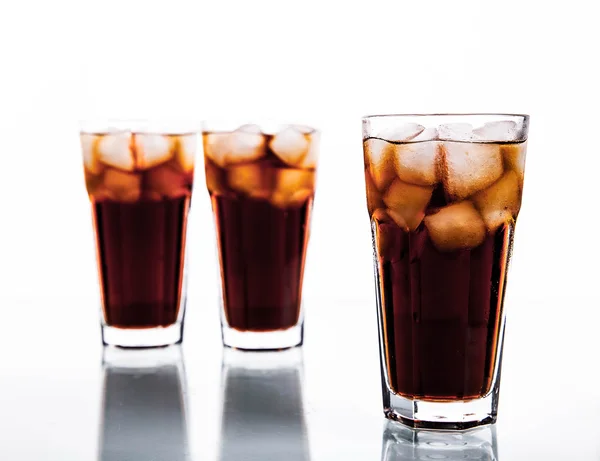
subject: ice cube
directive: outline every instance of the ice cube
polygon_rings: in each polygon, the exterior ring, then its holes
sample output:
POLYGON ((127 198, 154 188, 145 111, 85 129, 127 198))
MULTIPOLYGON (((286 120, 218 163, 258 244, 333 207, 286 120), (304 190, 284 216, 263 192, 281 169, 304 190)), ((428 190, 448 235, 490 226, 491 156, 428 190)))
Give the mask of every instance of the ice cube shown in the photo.
POLYGON ((263 165, 251 164, 242 164, 228 167, 227 170, 229 186, 253 198, 266 199, 270 197, 273 189, 273 174, 272 169, 263 165))
POLYGON ((139 199, 141 191, 141 175, 122 171, 118 169, 107 168, 104 173, 103 180, 103 185, 115 199, 124 202, 133 202, 139 199))
POLYGON ((174 142, 173 138, 165 135, 155 134, 138 133, 133 135, 135 149, 136 155, 137 167, 143 170, 151 168, 167 161, 172 157, 173 153, 174 142))
POLYGON ((282 193, 276 190, 271 197, 271 203, 278 207, 282 208, 286 208, 299 207, 303 205, 314 195, 314 191, 307 189, 301 189, 290 194, 282 193))
POLYGON ((526 154, 527 143, 526 141, 522 143, 502 145, 501 149, 504 159, 506 167, 512 170, 517 174, 520 186, 522 191, 523 186, 526 154))
POLYGON ((217 166, 211 161, 207 160, 205 164, 206 183, 209 193, 213 195, 222 195, 226 192, 225 179, 225 171, 217 166))
POLYGON ((295 169, 278 169, 276 173, 276 189, 281 192, 292 193, 297 190, 302 189, 308 189, 314 192, 315 182, 315 176, 314 172, 310 171, 295 169))
POLYGON ((99 138, 97 135, 82 133, 80 137, 85 171, 93 175, 99 175, 102 171, 103 167, 99 160, 96 146, 99 138))
POLYGON ((90 196, 94 196, 102 187, 102 176, 100 175, 93 174, 86 168, 84 171, 85 180, 86 184, 86 188, 90 196))
POLYGON ((385 140, 394 142, 398 142, 410 140, 414 138, 420 134, 425 130, 425 127, 421 125, 413 123, 408 123, 398 126, 394 126, 386 128, 379 132, 376 137, 385 140))
POLYGON ((195 134, 185 134, 177 137, 177 144, 175 154, 176 161, 184 172, 189 173, 193 172, 197 150, 198 146, 197 147, 198 136, 195 134))
POLYGON ((499 121, 486 123, 482 126, 472 131, 475 139, 483 141, 493 141, 498 142, 515 140, 518 134, 517 131, 517 124, 513 121, 499 121))
MULTIPOLYGON (((396 211, 388 208, 386 211, 388 216, 392 219, 397 226, 406 232, 410 231, 411 229, 410 227, 402 215, 396 211)), ((415 226, 413 230, 415 229, 419 225, 415 226)))
POLYGON ((265 155, 265 138, 261 131, 260 127, 253 125, 244 125, 230 133, 227 142, 229 145, 229 150, 226 160, 228 164, 243 163, 257 160, 265 155))
POLYGON ((365 175, 366 193, 368 210, 370 215, 373 215, 374 210, 381 208, 385 208, 381 193, 376 187, 367 168, 365 171, 365 175))
POLYGON ((423 186, 419 186, 403 182, 399 179, 395 179, 383 197, 383 200, 389 209, 388 214, 396 221, 394 214, 397 214, 407 226, 409 230, 415 230, 423 220, 425 209, 431 197, 433 191, 433 187, 423 186), (390 211, 395 212, 391 215, 390 211))
POLYGON ((105 164, 126 171, 133 171, 135 164, 131 149, 131 132, 117 132, 103 135, 100 138, 97 145, 97 150, 100 161, 105 164))
POLYGON ((439 143, 436 141, 428 141, 424 142, 419 142, 402 144, 398 144, 395 149, 396 156, 396 160, 395 164, 399 178, 405 182, 417 185, 433 185, 438 182, 439 158, 439 143))
POLYGON ((471 124, 467 123, 452 123, 450 124, 443 124, 438 127, 438 137, 440 140, 459 141, 471 141, 473 138, 473 128, 471 124))
POLYGON ((473 201, 480 212, 488 230, 493 231, 505 223, 513 222, 519 212, 521 199, 518 177, 516 171, 508 170, 499 180, 486 189, 479 192, 473 196, 473 201))
POLYGON ((191 192, 191 185, 183 173, 174 169, 171 165, 161 165, 147 171, 145 174, 145 186, 150 190, 165 197, 173 198, 185 196, 191 192))
POLYGON ((371 138, 363 142, 365 161, 368 166, 370 175, 376 187, 382 192, 396 177, 395 159, 395 145, 379 139, 371 138))
POLYGON ((385 209, 385 204, 383 208, 379 208, 375 210, 374 211, 371 217, 372 220, 378 222, 392 222, 392 220, 388 213, 389 210, 385 209))
POLYGON ((275 135, 269 143, 270 148, 282 161, 291 166, 299 166, 304 157, 307 155, 310 145, 307 135, 303 133, 294 127, 287 127, 275 135))
POLYGON ((299 167, 307 169, 315 169, 317 165, 318 156, 320 139, 320 132, 314 132, 306 135, 308 139, 309 145, 307 154, 302 159, 298 165, 299 167))
POLYGON ((294 128, 300 132, 304 134, 311 135, 313 135, 317 133, 317 131, 313 128, 309 126, 305 125, 293 125, 294 128))
POLYGON ((438 138, 438 131, 436 127, 430 127, 428 128, 427 128, 417 136, 413 138, 410 140, 411 142, 430 141, 437 140, 438 138))
POLYGON ((277 206, 285 207, 292 206, 299 206, 305 203, 307 199, 314 194, 315 181, 314 172, 310 171, 295 169, 278 169, 275 174, 275 187, 271 201, 277 206))
POLYGON ((227 158, 230 152, 229 143, 229 133, 203 133, 203 148, 205 156, 207 157, 220 167, 225 167, 227 163, 227 158))
POLYGON ((441 174, 446 193, 453 200, 463 199, 478 191, 487 187, 497 180, 503 173, 503 164, 499 145, 493 144, 482 144, 459 142, 446 142, 441 144, 440 155, 441 174))
POLYGON ((425 225, 429 232, 429 235, 436 248, 441 251, 450 251, 462 249, 473 248, 481 244, 485 238, 486 232, 485 225, 481 217, 473 205, 470 201, 463 201, 442 208, 434 214, 429 215, 424 218, 425 225))

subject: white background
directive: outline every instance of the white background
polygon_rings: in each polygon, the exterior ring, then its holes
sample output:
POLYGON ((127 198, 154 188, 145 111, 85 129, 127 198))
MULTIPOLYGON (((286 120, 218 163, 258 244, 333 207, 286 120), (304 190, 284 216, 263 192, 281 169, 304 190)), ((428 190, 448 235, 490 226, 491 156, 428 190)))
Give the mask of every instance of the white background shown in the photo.
MULTIPOLYGON (((307 327, 305 355, 307 405, 319 416, 310 428, 314 457, 327 460, 327 431, 353 441, 355 435, 380 439, 380 423, 362 432, 337 426, 336 416, 351 422, 353 413, 379 418, 380 397, 371 249, 361 161, 361 115, 378 113, 449 112, 508 112, 531 114, 524 198, 517 230, 507 298, 508 324, 499 435, 503 460, 526 459, 522 448, 532 430, 549 443, 548 454, 572 447, 580 460, 600 456, 600 428, 597 372, 600 352, 596 326, 600 320, 598 214, 593 195, 597 187, 600 150, 595 139, 599 125, 598 19, 592 1, 338 1, 74 0, 0 2, 0 310, 0 360, 3 364, 2 401, 16 412, 14 418, 0 416, 3 440, 45 440, 40 444, 63 459, 94 459, 62 444, 58 435, 75 428, 94 442, 96 426, 76 421, 95 420, 96 403, 75 380, 96 379, 100 361, 97 284, 89 206, 84 187, 78 139, 78 120, 85 118, 270 118, 312 123, 322 130, 321 164, 305 280, 307 327), (70 429, 54 421, 49 403, 57 394, 65 399, 61 412, 72 412, 70 429), (568 443, 560 444, 550 429, 578 419, 587 430, 567 432, 568 443), (57 390, 41 395, 41 386, 57 390), (15 436, 27 427, 33 434, 15 436)), ((210 208, 201 166, 197 170, 190 239, 191 250, 190 295, 185 347, 187 360, 197 364, 188 372, 203 390, 202 362, 218 374, 221 353, 217 309, 216 261, 210 208)), ((217 393, 218 383, 205 385, 217 393)))

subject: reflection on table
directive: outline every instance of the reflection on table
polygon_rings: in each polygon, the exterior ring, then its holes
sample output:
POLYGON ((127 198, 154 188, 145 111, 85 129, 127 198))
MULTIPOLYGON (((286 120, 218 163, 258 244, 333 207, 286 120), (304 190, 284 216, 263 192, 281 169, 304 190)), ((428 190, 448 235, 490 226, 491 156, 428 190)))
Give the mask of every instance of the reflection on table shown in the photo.
POLYGON ((382 447, 382 461, 393 461, 442 460, 451 461, 465 460, 498 461, 497 439, 495 426, 488 426, 464 432, 443 432, 416 430, 410 429, 394 422, 389 421, 384 424, 382 447))
POLYGON ((187 431, 185 393, 186 379, 180 346, 172 346, 168 348, 148 350, 123 350, 111 348, 105 349, 103 356, 103 404, 100 428, 99 461, 179 461, 188 460, 188 438, 187 431))
POLYGON ((303 365, 301 349, 297 348, 288 351, 255 353, 230 350, 224 350, 223 367, 223 404, 220 449, 220 461, 306 461, 310 459, 308 439, 304 414, 302 390, 303 382, 303 365))

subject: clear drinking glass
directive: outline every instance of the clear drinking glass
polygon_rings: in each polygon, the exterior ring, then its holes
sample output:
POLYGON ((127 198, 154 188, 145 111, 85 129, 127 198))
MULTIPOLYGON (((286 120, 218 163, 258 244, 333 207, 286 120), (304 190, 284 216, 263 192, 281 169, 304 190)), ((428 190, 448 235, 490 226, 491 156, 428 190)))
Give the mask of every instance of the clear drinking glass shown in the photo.
POLYGON ((279 352, 250 352, 226 349, 223 358, 223 389, 221 433, 219 447, 219 461, 257 460, 264 461, 278 461, 283 458, 289 461, 310 461, 309 441, 304 412, 303 387, 303 360, 301 347, 279 352))
POLYGON ((125 347, 143 347, 162 346, 181 342, 186 298, 185 271, 186 232, 193 180, 195 155, 200 134, 183 126, 140 122, 89 123, 83 125, 81 137, 86 185, 92 208, 102 308, 102 339, 104 344, 125 347))
POLYGON ((384 411, 387 417, 415 427, 449 429, 463 429, 496 421, 505 318, 503 303, 516 219, 520 208, 523 186, 528 120, 527 115, 444 115, 404 115, 372 116, 363 118, 364 159, 367 202, 373 236, 374 260, 379 329, 384 411))
POLYGON ((499 461, 498 453, 496 429, 494 425, 463 432, 455 432, 420 430, 412 429, 387 421, 384 426, 381 461, 410 461, 433 460, 458 461, 468 460, 491 461, 499 461))
POLYGON ((183 358, 180 346, 147 350, 126 350, 115 348, 105 348, 103 354, 103 379, 102 402, 98 461, 133 460, 162 460, 185 461, 190 460, 187 421, 186 388, 186 378, 183 358))
POLYGON ((225 346, 250 350, 264 350, 283 349, 301 345, 303 340, 303 313, 301 301, 305 255, 309 237, 310 222, 314 196, 318 141, 318 132, 312 128, 298 125, 275 126, 206 124, 203 133, 203 142, 207 185, 211 200, 216 226, 222 289, 222 338, 225 346))

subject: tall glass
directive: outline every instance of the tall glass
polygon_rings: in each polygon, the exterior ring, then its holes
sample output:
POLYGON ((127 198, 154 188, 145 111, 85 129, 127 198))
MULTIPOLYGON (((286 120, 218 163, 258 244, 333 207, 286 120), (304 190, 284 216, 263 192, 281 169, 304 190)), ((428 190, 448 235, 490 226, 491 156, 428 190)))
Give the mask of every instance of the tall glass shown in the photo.
POLYGON ((143 347, 162 346, 181 342, 186 299, 185 270, 186 234, 194 171, 194 162, 199 133, 177 127, 159 126, 142 122, 116 122, 118 123, 85 124, 81 132, 81 137, 86 185, 92 208, 102 308, 101 326, 103 344, 125 347, 143 347))
POLYGON ((497 414, 505 317, 503 303, 516 220, 520 208, 523 186, 528 120, 527 115, 398 115, 365 117, 363 121, 364 157, 367 202, 373 236, 375 277, 378 311, 384 411, 387 417, 415 427, 447 429, 462 429, 494 422, 497 414))
POLYGON ((207 124, 203 132, 206 178, 216 224, 222 291, 222 338, 225 346, 249 350, 264 350, 283 349, 301 345, 303 340, 303 312, 301 302, 305 255, 309 237, 310 221, 314 195, 318 140, 318 132, 310 127, 295 125, 269 127, 256 125, 224 126, 207 124))

